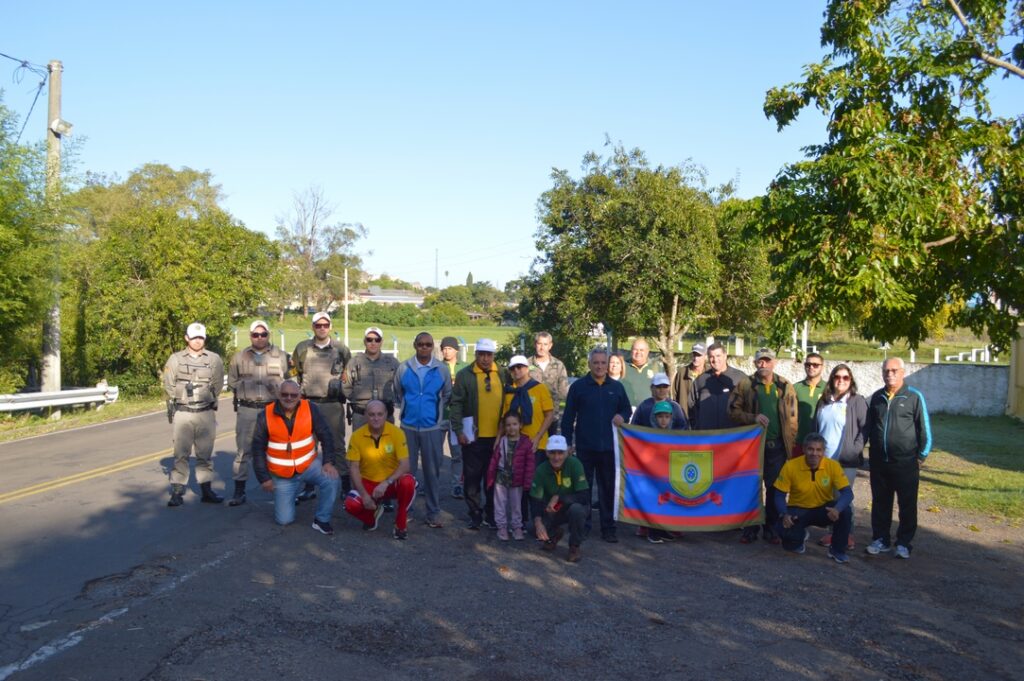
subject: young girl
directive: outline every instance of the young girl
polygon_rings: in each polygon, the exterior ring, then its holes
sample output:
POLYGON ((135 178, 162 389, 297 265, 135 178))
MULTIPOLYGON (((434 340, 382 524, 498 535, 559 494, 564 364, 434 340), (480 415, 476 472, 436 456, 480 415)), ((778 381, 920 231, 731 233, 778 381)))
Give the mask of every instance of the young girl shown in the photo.
POLYGON ((521 434, 521 424, 518 414, 510 412, 503 417, 504 436, 497 438, 487 474, 487 487, 494 487, 494 514, 499 540, 508 541, 510 530, 515 540, 523 540, 522 498, 524 489, 529 490, 532 484, 535 466, 535 459, 530 438, 521 434), (510 519, 507 509, 511 509, 510 519))

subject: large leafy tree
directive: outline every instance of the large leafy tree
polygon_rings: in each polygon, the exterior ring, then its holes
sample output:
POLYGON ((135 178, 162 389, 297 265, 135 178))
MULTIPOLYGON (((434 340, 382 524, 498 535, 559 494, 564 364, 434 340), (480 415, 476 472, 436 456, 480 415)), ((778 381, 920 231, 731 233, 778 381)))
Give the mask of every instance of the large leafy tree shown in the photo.
POLYGON ((831 51, 818 63, 806 67, 803 80, 767 92, 764 110, 782 129, 811 105, 827 115, 828 140, 807 149, 808 159, 783 167, 764 200, 763 233, 771 238, 778 293, 774 306, 774 334, 782 338, 795 318, 830 324, 852 321, 865 337, 887 340, 906 338, 915 347, 938 323, 967 324, 978 332, 987 331, 995 345, 1005 345, 1017 332, 1017 313, 1024 305, 1024 232, 1021 225, 1021 202, 1024 195, 1023 119, 994 116, 988 102, 991 78, 1006 77, 1019 87, 1024 59, 1022 40, 1023 0, 916 0, 912 2, 829 0, 822 30, 822 44, 831 51))
POLYGON ((262 300, 277 267, 278 247, 264 236, 247 229, 220 207, 221 193, 209 173, 149 163, 132 173, 123 183, 94 177, 69 199, 76 240, 65 261, 63 320, 66 356, 73 358, 67 371, 82 385, 104 376, 127 388, 142 391, 153 384, 168 354, 182 347, 185 326, 195 320, 207 324, 209 347, 222 352, 230 340, 233 315, 253 311, 262 300))
POLYGON ((525 283, 520 310, 530 329, 547 328, 562 342, 559 349, 573 362, 584 352, 580 342, 566 339, 583 339, 599 321, 612 328, 617 336, 650 335, 673 371, 675 346, 681 336, 697 326, 712 326, 721 297, 720 282, 722 271, 715 199, 705 187, 700 172, 694 167, 651 167, 641 151, 616 146, 607 159, 590 152, 583 158, 583 176, 576 180, 563 170, 553 171, 553 186, 539 200, 540 226, 536 237, 540 255, 525 283))
POLYGON ((0 393, 9 392, 23 387, 28 374, 26 360, 38 359, 39 353, 39 329, 53 290, 51 283, 55 239, 57 235, 55 211, 49 209, 44 197, 44 160, 40 149, 17 144, 17 118, 0 102, 0 321, 0 393))

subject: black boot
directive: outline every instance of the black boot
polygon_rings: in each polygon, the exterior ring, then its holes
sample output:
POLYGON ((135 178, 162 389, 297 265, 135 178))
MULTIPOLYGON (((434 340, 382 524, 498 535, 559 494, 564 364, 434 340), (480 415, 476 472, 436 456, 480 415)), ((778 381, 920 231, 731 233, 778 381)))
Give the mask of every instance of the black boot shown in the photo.
POLYGON ((219 504, 223 502, 223 498, 212 491, 210 482, 207 482, 200 485, 202 493, 201 502, 206 503, 219 504))
POLYGON ((175 484, 171 484, 171 494, 167 504, 168 507, 175 507, 183 504, 183 496, 185 489, 185 485, 175 484))
POLYGON ((232 507, 241 505, 246 502, 246 481, 237 481, 236 479, 233 498, 229 500, 228 505, 232 507))

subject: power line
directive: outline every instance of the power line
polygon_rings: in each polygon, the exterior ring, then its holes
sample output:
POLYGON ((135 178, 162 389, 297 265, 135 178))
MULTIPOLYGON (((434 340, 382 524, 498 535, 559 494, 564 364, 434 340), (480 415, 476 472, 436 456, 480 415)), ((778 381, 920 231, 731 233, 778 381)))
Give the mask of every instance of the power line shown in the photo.
POLYGON ((25 72, 30 72, 41 77, 41 78, 31 105, 16 139, 16 144, 18 143, 26 127, 43 88, 46 84, 49 73, 48 68, 42 65, 32 63, 27 60, 17 58, 0 51, 0 56, 20 64, 11 76, 14 83, 21 83, 25 72))

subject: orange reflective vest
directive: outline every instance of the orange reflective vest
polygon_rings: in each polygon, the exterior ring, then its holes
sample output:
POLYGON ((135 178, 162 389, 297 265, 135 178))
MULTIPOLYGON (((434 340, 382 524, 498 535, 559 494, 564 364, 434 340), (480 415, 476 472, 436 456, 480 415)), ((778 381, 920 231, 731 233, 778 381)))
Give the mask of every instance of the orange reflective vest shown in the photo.
POLYGON ((311 409, 307 400, 301 400, 295 414, 292 432, 289 434, 284 418, 274 413, 274 403, 266 405, 265 412, 268 431, 267 458, 268 471, 273 475, 284 478, 290 478, 305 471, 316 456, 316 442, 313 436, 311 409))

